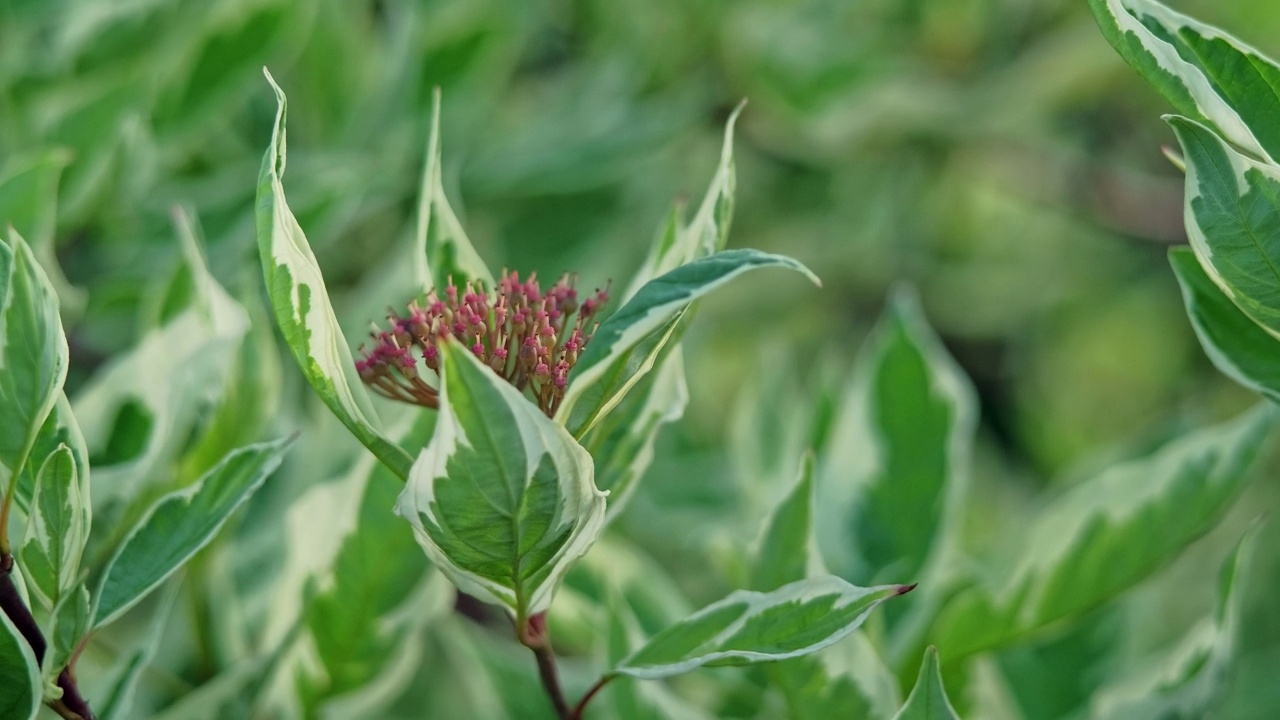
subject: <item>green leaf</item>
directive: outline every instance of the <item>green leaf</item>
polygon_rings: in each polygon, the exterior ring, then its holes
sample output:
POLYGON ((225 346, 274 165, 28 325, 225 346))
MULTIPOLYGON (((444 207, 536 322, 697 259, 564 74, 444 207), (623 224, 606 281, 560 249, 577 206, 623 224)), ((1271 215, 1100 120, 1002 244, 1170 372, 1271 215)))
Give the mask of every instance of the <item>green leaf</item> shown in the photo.
POLYGON ((27 461, 38 432, 55 403, 66 376, 68 360, 68 348, 61 323, 57 296, 46 275, 21 237, 11 230, 8 243, 0 237, 0 493, 11 492, 16 484, 15 476, 27 461))
POLYGON ((1280 336, 1280 168, 1249 159, 1226 144, 1218 135, 1199 123, 1171 115, 1168 119, 1182 146, 1186 163, 1185 221, 1189 240, 1204 269, 1229 298, 1247 315, 1273 335, 1280 336))
POLYGON ((1280 340, 1267 333, 1240 310, 1213 282, 1203 269, 1193 251, 1187 248, 1172 248, 1168 257, 1181 287, 1186 310, 1199 341, 1215 367, 1240 384, 1273 400, 1280 401, 1280 340))
POLYGON ((1081 614, 1112 599, 1165 565, 1218 522, 1246 485, 1248 468, 1276 421, 1276 410, 1263 406, 1231 422, 1192 433, 1146 457, 1115 465, 1098 475, 1069 489, 1033 521, 1031 535, 1020 544, 1025 548, 1013 574, 997 594, 976 584, 957 594, 941 612, 931 636, 957 660, 986 648, 1003 645, 1053 622, 1081 614))
POLYGON ((233 452, 191 486, 164 496, 154 504, 131 531, 104 570, 100 588, 95 594, 97 602, 93 627, 99 628, 117 618, 138 602, 210 542, 231 514, 253 494, 279 465, 293 438, 289 438, 245 447, 233 452))
POLYGON ((80 585, 66 593, 52 615, 50 627, 46 633, 46 638, 49 643, 43 662, 42 673, 46 687, 55 687, 58 676, 70 661, 79 645, 88 633, 91 610, 89 593, 86 587, 80 585))
POLYGON ((911 591, 915 586, 856 587, 834 576, 819 576, 786 585, 772 592, 737 591, 657 634, 643 647, 622 660, 611 672, 646 679, 656 679, 681 674, 705 665, 737 665, 799 657, 822 649, 850 635, 882 601, 911 591))
POLYGON ((575 437, 581 437, 606 413, 613 409, 636 383, 652 369, 659 355, 675 335, 682 317, 694 301, 748 271, 765 267, 783 267, 803 273, 817 285, 821 283, 805 266, 790 258, 746 249, 719 252, 679 267, 647 283, 624 305, 599 326, 571 374, 566 394, 556 414, 556 420, 570 429, 575 437))
POLYGON ((409 521, 428 556, 460 589, 485 601, 506 606, 521 620, 545 610, 568 569, 589 550, 603 526, 606 496, 594 487, 592 458, 564 429, 543 415, 533 403, 457 343, 449 342, 441 347, 440 409, 433 438, 414 464, 409 481, 396 506, 396 512, 409 521))
POLYGON ((78 476, 73 452, 64 444, 45 460, 38 475, 20 556, 31 591, 47 609, 51 610, 60 603, 63 593, 75 584, 79 573, 81 558, 91 525, 92 514, 88 487, 78 476))
POLYGON ((707 191, 692 221, 687 225, 683 224, 683 204, 677 203, 669 214, 644 263, 633 278, 623 299, 628 301, 646 284, 655 278, 693 261, 721 250, 725 247, 733 214, 736 179, 733 146, 736 122, 745 104, 743 100, 731 114, 727 122, 719 162, 707 191))
POLYGON ((808 577, 813 569, 822 567, 818 556, 813 529, 814 489, 813 479, 814 458, 812 453, 808 453, 801 462, 798 480, 794 487, 766 522, 755 560, 749 588, 767 592, 808 577))
POLYGON ((656 439, 662 427, 681 418, 688 400, 688 391, 685 378, 683 356, 680 346, 676 344, 667 356, 659 361, 657 369, 646 376, 617 408, 595 425, 583 439, 583 446, 587 448, 595 463, 595 481, 598 488, 609 494, 606 516, 606 524, 617 517, 626 506, 653 459, 656 439))
POLYGON ((1261 158, 1280 158, 1280 126, 1273 120, 1280 111, 1280 68, 1263 54, 1215 28, 1200 23, 1153 0, 1089 0, 1104 35, 1126 61, 1153 85, 1180 113, 1209 126, 1236 145, 1261 158))
POLYGON ((17 491, 17 503, 28 512, 38 479, 39 472, 45 461, 61 446, 65 446, 71 450, 76 475, 82 488, 88 487, 89 469, 87 450, 85 441, 65 393, 59 392, 53 408, 40 428, 29 456, 30 461, 25 463, 20 474, 17 491))
POLYGON ((30 647, 5 613, 0 612, 0 688, 4 689, 0 696, 0 720, 31 720, 35 718, 41 702, 42 686, 39 666, 30 647))
POLYGON ((1241 644, 1243 600, 1241 576, 1257 546, 1262 523, 1256 521, 1244 534, 1223 563, 1219 571, 1217 601, 1213 614, 1191 628, 1176 646, 1160 654, 1158 672, 1136 677, 1137 682, 1119 683, 1097 695, 1093 717, 1108 720, 1159 720, 1163 718, 1211 717, 1223 706, 1222 701, 1230 683, 1241 644))
POLYGON ((386 437, 377 425, 375 411, 355 369, 354 361, 336 318, 319 267, 302 230, 287 204, 282 183, 286 162, 286 97, 267 72, 267 78, 277 95, 278 107, 271 143, 264 159, 259 179, 257 202, 258 243, 268 291, 276 319, 287 344, 307 379, 323 401, 355 437, 401 478, 407 478, 412 460, 408 453, 386 437))
POLYGON ((954 528, 967 491, 969 455, 976 419, 974 392, 924 318, 914 294, 895 293, 886 312, 859 357, 856 373, 834 428, 830 449, 824 460, 823 536, 828 559, 841 575, 857 583, 873 583, 887 577, 918 578, 935 553, 947 550, 946 534, 954 528))
POLYGON ((422 292, 429 290, 433 281, 435 287, 444 288, 451 282, 460 287, 470 280, 480 281, 488 288, 496 287, 493 276, 470 242, 444 194, 442 175, 442 154, 440 133, 441 94, 438 87, 434 90, 431 127, 426 154, 426 162, 422 178, 418 212, 415 261, 416 276, 426 284, 422 292))
POLYGON ((839 717, 862 718, 869 720, 888 720, 898 709, 902 702, 897 680, 864 632, 860 629, 839 643, 819 653, 768 665, 769 676, 780 690, 786 702, 790 717, 799 719, 839 717))
POLYGON ((105 365, 73 398, 74 413, 93 461, 96 488, 94 502, 101 509, 108 501, 132 502, 146 486, 172 478, 171 464, 187 443, 210 396, 225 387, 238 349, 249 328, 249 319, 243 308, 225 291, 209 271, 202 250, 185 215, 177 215, 176 229, 186 274, 190 273, 191 291, 184 304, 171 306, 162 325, 149 329, 136 346, 105 365))
POLYGON ((899 713, 895 716, 895 720, 959 720, 959 717, 948 700, 942 680, 939 664, 937 648, 930 646, 926 652, 916 684, 899 713))

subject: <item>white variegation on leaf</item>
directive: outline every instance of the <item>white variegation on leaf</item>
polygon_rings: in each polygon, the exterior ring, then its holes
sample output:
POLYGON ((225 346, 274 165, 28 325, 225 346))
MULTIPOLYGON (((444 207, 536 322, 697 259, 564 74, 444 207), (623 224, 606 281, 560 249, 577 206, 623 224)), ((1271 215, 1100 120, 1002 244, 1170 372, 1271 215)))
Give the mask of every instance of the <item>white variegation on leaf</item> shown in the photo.
POLYGON ((577 437, 581 437, 606 413, 613 409, 636 383, 649 372, 666 346, 676 334, 683 315, 696 300, 748 271, 766 267, 781 267, 801 272, 817 285, 821 282, 804 265, 788 257, 747 249, 737 249, 716 253, 681 266, 647 283, 626 303, 599 326, 570 376, 568 388, 556 415, 556 421, 565 426, 577 437))
POLYGON ((520 621, 547 609, 567 570, 592 547, 604 524, 605 495, 594 486, 592 457, 561 427, 550 420, 522 393, 480 362, 458 343, 447 341, 441 347, 440 412, 432 439, 414 464, 407 486, 396 504, 396 512, 409 521, 428 556, 461 590, 489 602, 507 607, 520 621))
POLYGON ((45 633, 48 644, 43 661, 42 673, 47 695, 51 692, 62 693, 56 682, 62 670, 67 667, 80 643, 90 630, 89 626, 91 611, 89 591, 82 584, 66 592, 50 617, 45 633))
POLYGON ((125 417, 144 428, 130 428, 143 436, 134 454, 95 467, 94 501, 99 505, 116 498, 130 502, 144 486, 170 471, 168 464, 184 447, 203 407, 217 400, 225 387, 238 348, 249 329, 249 316, 211 274, 187 216, 178 212, 175 223, 185 265, 192 278, 191 302, 158 326, 148 330, 137 345, 102 368, 72 399, 75 420, 84 430, 84 441, 91 455, 107 451, 117 424, 125 417))
POLYGON ((302 230, 287 204, 282 182, 286 164, 286 96, 270 75, 265 73, 279 101, 270 147, 265 156, 259 179, 257 202, 257 227, 259 251, 275 316, 286 342, 306 377, 323 401, 361 442, 400 477, 406 478, 412 458, 382 432, 370 399, 356 372, 353 358, 334 313, 320 269, 302 230))
POLYGON ((78 474, 72 449, 61 444, 44 462, 39 472, 32 499, 22 546, 19 555, 30 584, 30 590, 47 610, 51 610, 60 603, 64 592, 75 585, 80 568, 81 556, 89 534, 92 517, 88 488, 78 474))
POLYGON ((657 634, 647 644, 618 663, 610 672, 646 679, 656 679, 681 674, 705 665, 736 665, 781 660, 803 656, 829 646, 852 633, 880 603, 910 591, 914 586, 891 585, 866 588, 854 586, 835 576, 820 576, 791 583, 771 592, 737 591, 657 634))
POLYGON ((1236 145, 1261 158, 1273 159, 1280 155, 1280 131, 1273 119, 1280 110, 1280 68, 1263 54, 1220 31, 1174 11, 1153 0, 1089 0, 1104 35, 1122 57, 1151 83, 1180 113, 1208 123, 1236 145))
MULTIPOLYGON (((25 241, 10 227, 7 241, 0 237, 0 494, 12 494, 16 488, 17 476, 26 463, 41 427, 57 400, 67 372, 68 350, 59 314, 58 298, 48 278, 25 241)), ((7 496, 6 507, 14 498, 7 496)))
POLYGON ((1201 124, 1183 117, 1167 117, 1182 146, 1186 164, 1185 223, 1191 245, 1205 270, 1222 291, 1247 315, 1273 336, 1280 337, 1280 168, 1248 158, 1227 144, 1215 133, 1201 124))
MULTIPOLYGON (((470 280, 480 281, 487 289, 496 286, 492 274, 470 242, 444 194, 442 174, 442 154, 440 132, 441 95, 438 87, 434 89, 431 125, 421 186, 416 234, 415 272, 418 277, 433 282, 436 288, 445 288, 450 281, 460 287, 470 280)), ((431 289, 428 285, 423 291, 431 289)))

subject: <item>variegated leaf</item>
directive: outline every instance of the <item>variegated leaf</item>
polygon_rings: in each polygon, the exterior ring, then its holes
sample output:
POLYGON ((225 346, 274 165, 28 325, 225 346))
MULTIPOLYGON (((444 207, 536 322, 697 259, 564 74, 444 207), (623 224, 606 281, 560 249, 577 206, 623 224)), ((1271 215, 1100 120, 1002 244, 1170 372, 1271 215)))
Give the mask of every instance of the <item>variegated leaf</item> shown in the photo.
POLYGON ((894 716, 894 720, 959 720, 959 716, 951 705, 946 693, 941 674, 937 648, 930 646, 926 651, 915 686, 898 714, 894 716))
POLYGON ((101 583, 95 595, 96 605, 93 626, 99 628, 117 618, 141 600, 209 543, 234 511, 252 496, 279 465, 293 439, 289 438, 245 447, 231 453, 192 485, 160 498, 130 532, 103 571, 101 583))
POLYGON ((1214 283, 1201 266, 1193 251, 1184 247, 1170 250, 1169 258, 1181 288, 1187 314, 1205 352, 1219 370, 1240 384, 1266 396, 1274 401, 1280 401, 1280 340, 1266 332, 1241 311, 1214 283))
POLYGON ((60 604, 64 592, 75 585, 80 569, 80 561, 90 530, 92 515, 88 488, 77 471, 73 450, 61 444, 43 463, 36 483, 20 556, 32 594, 49 610, 60 604))
POLYGON ((49 643, 43 661, 42 674, 46 688, 56 687, 57 678, 72 658, 79 645, 88 633, 91 611, 89 591, 82 584, 66 592, 52 614, 50 620, 50 627, 46 629, 46 638, 49 643))
POLYGON ((880 603, 910 591, 914 586, 891 585, 866 588, 854 586, 834 576, 818 576, 786 585, 772 592, 737 591, 657 634, 647 644, 618 663, 611 672, 646 679, 656 679, 681 674, 705 665, 737 665, 799 657, 827 647, 852 633, 880 603))
POLYGON ((918 579, 930 562, 950 545, 944 536, 954 528, 967 490, 968 455, 976 424, 976 399, 973 389, 928 324, 913 292, 897 292, 858 359, 856 372, 835 423, 819 486, 824 488, 819 519, 824 553, 837 573, 856 583, 871 584, 887 577, 918 579))
POLYGON ((1070 489, 1033 522, 1031 535, 1022 544, 1024 551, 1011 577, 996 593, 982 586, 971 586, 953 596, 937 618, 930 636, 956 660, 977 652, 1004 644, 1038 629, 1095 608, 1149 576, 1216 524, 1247 484, 1249 467, 1275 424, 1278 412, 1264 405, 1228 423, 1200 430, 1161 448, 1152 455, 1115 465, 1070 489))
POLYGON ((24 464, 19 480, 16 501, 27 512, 34 492, 39 472, 45 459, 61 446, 66 446, 71 450, 75 469, 82 487, 89 487, 89 468, 86 444, 75 415, 64 392, 59 392, 53 408, 40 428, 29 456, 31 461, 24 464))
POLYGON ((812 453, 807 453, 801 462, 797 482, 767 520, 756 552, 749 588, 761 591, 772 591, 786 584, 804 579, 812 574, 825 571, 816 546, 813 523, 814 499, 814 458, 812 453))
POLYGON ((1280 158, 1280 127, 1274 120, 1280 109, 1280 68, 1263 54, 1212 27, 1200 23, 1153 0, 1089 0, 1104 35, 1124 59, 1149 81, 1180 113, 1212 127, 1236 145, 1261 158, 1280 158))
MULTIPOLYGON (((17 233, 10 228, 8 242, 0 237, 0 494, 12 493, 16 490, 17 475, 27 462, 39 431, 56 402, 67 373, 68 350, 59 314, 58 298, 45 273, 36 261, 31 249, 17 233)), ((0 544, 7 548, 9 543, 5 538, 0 544)), ((6 496, 6 506, 13 499, 6 496)))
POLYGON ((1280 337, 1280 168, 1249 159, 1231 147, 1215 133, 1204 126, 1186 118, 1172 116, 1168 118, 1182 146, 1186 165, 1185 225, 1191 244, 1206 271, 1222 291, 1249 317, 1273 335, 1280 337))
POLYGON ((685 226, 683 219, 684 209, 683 203, 677 203, 669 214, 644 263, 634 277, 623 296, 623 300, 629 300, 649 281, 694 260, 721 250, 725 247, 733 214, 736 180, 733 150, 735 124, 745 104, 744 100, 734 110, 727 121, 719 162, 709 187, 692 221, 685 226))
POLYGON ((417 252, 414 257, 417 276, 441 288, 446 287, 450 280, 459 286, 470 280, 478 280, 488 288, 495 287, 493 276, 470 242, 444 194, 442 175, 442 154, 440 132, 441 92, 437 87, 433 94, 433 110, 424 171, 421 184, 416 237, 417 252))
POLYGON ((647 283, 625 304, 600 325, 571 374, 565 396, 556 414, 556 421, 566 426, 575 437, 581 437, 606 413, 613 409, 636 383, 650 371, 662 352, 676 335, 683 316, 697 299, 748 271, 765 267, 783 267, 803 273, 817 285, 821 283, 804 265, 790 258, 748 249, 719 252, 681 266, 647 283))
POLYGON ((5 613, 0 612, 0 687, 3 691, 0 695, 0 720, 33 720, 36 716, 42 699, 42 686, 39 666, 29 645, 5 613))
POLYGON ((648 375, 616 410, 594 426, 582 441, 595 461, 596 486, 609 494, 606 522, 611 521, 621 513, 653 459, 655 442, 662 427, 681 418, 689 397, 685 379, 683 354, 677 343, 668 355, 659 361, 658 368, 648 375))
POLYGON ((603 526, 606 496, 594 486, 591 456, 562 428, 543 415, 536 406, 457 343, 442 345, 439 416, 432 440, 416 462, 395 511, 410 522, 429 557, 462 591, 507 608, 520 620, 546 609, 567 570, 591 548, 603 526))
POLYGON ((104 366, 71 400, 90 455, 94 457, 95 503, 100 509, 110 500, 132 501, 143 486, 170 478, 170 463, 188 441, 203 406, 216 399, 224 387, 238 348, 250 326, 246 312, 212 276, 187 215, 176 215, 176 228, 186 273, 190 274, 192 291, 186 304, 161 314, 163 323, 148 330, 136 346, 104 366))
POLYGON ((269 294, 277 321, 287 344, 307 379, 323 401, 356 437, 401 478, 407 478, 413 458, 384 434, 378 425, 372 404, 356 372, 352 356, 332 308, 320 269, 301 228, 287 205, 282 180, 286 164, 286 96, 267 72, 267 78, 276 94, 278 105, 271 143, 264 160, 259 178, 257 209, 258 244, 269 294))

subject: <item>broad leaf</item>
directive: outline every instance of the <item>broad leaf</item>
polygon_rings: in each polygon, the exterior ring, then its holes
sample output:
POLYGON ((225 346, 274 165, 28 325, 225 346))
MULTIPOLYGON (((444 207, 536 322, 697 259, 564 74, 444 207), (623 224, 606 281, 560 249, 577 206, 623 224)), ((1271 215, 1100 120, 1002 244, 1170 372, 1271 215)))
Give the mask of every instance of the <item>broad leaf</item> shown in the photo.
POLYGON ((692 221, 686 226, 683 221, 684 205, 678 202, 669 214, 644 263, 633 278, 622 299, 629 300, 649 281, 694 260, 721 250, 725 247, 732 218, 736 185, 735 165, 733 153, 734 133, 736 122, 745 104, 744 100, 734 110, 727 121, 719 162, 707 191, 692 221))
POLYGON ((1280 340, 1266 332, 1239 309, 1205 273, 1192 250, 1185 248, 1173 248, 1168 257, 1180 284, 1186 310, 1201 345, 1215 366, 1226 375, 1242 385, 1275 401, 1280 401, 1280 340))
POLYGON ((881 602, 910 591, 915 586, 856 587, 834 576, 820 576, 789 584, 769 593, 737 591, 656 635, 643 647, 622 660, 611 672, 646 679, 655 679, 681 674, 705 665, 734 665, 781 660, 806 655, 829 646, 852 633, 881 602))
POLYGON ((93 627, 98 628, 114 620, 138 602, 211 541, 230 515, 252 495, 279 465, 293 439, 284 439, 245 447, 233 452, 190 487, 169 494, 159 499, 131 531, 104 570, 100 588, 95 594, 97 603, 93 627))
POLYGON ((39 666, 29 645, 5 613, 0 612, 0 687, 3 691, 0 695, 0 720, 31 720, 36 717, 42 697, 42 686, 39 666))
POLYGON ((61 445, 44 462, 38 475, 20 556, 31 591, 49 611, 60 603, 63 593, 74 585, 79 574, 81 558, 90 529, 92 516, 88 488, 78 475, 73 451, 65 445, 61 445))
POLYGON ((570 429, 575 437, 582 437, 601 416, 610 411, 637 382, 652 369, 659 355, 676 334, 682 317, 694 301, 748 271, 765 267, 784 267, 803 273, 819 286, 819 280, 800 263, 787 257, 746 249, 719 252, 679 267, 645 284, 628 302, 601 324, 570 375, 568 388, 555 419, 570 429))
POLYGON ((1009 642, 1032 631, 1099 606, 1155 572, 1216 524, 1246 485, 1248 467, 1275 423, 1276 412, 1265 405, 1231 422, 1192 433, 1146 457, 1112 466, 1093 478, 1070 488, 1033 522, 1031 535, 1022 544, 1026 549, 1013 574, 998 593, 973 585, 953 598, 937 620, 931 638, 957 660, 972 653, 1009 642))
POLYGON ((1124 59, 1163 95, 1180 113, 1214 128, 1236 145, 1260 157, 1280 158, 1280 126, 1273 121, 1280 107, 1280 68, 1263 54, 1216 29, 1173 11, 1154 0, 1089 0, 1104 35, 1124 59))
POLYGON ((433 94, 432 118, 420 195, 416 236, 415 273, 420 280, 434 283, 435 287, 444 288, 451 282, 460 287, 470 280, 478 280, 491 289, 495 287, 493 276, 470 242, 444 194, 442 175, 442 154, 440 134, 441 94, 437 87, 433 94))
POLYGON ((61 323, 57 296, 46 275, 21 237, 10 229, 8 242, 0 237, 0 494, 12 491, 16 481, 15 476, 26 462, 40 429, 55 403, 67 373, 68 349, 61 323))
POLYGON ((918 578, 936 552, 946 550, 945 536, 954 526, 967 489, 967 471, 976 418, 973 389, 928 325, 913 295, 898 292, 859 357, 856 372, 835 425, 828 455, 824 459, 821 534, 828 559, 841 575, 857 583, 874 583, 886 577, 918 578))
POLYGON ((395 511, 410 522, 429 557, 460 589, 485 601, 506 606, 520 620, 546 609, 566 572, 594 543, 604 522, 605 495, 594 487, 592 458, 565 430, 542 414, 534 404, 458 344, 450 341, 441 347, 440 409, 433 438, 416 462, 395 511))
POLYGON ((894 720, 959 720, 959 716, 952 707, 945 691, 940 671, 937 648, 931 646, 926 651, 916 684, 899 713, 895 716, 894 720))
POLYGON ((355 369, 354 360, 335 316, 319 267, 301 228, 287 205, 282 182, 286 161, 286 97, 268 73, 267 78, 276 94, 278 106, 271 144, 264 159, 259 179, 257 206, 258 244, 269 294, 276 319, 287 344, 309 382, 323 401, 355 436, 401 478, 407 478, 413 458, 383 434, 376 422, 376 414, 355 369))
POLYGON ((677 343, 668 355, 659 361, 658 368, 644 378, 615 411, 599 421, 583 439, 583 446, 587 448, 595 462, 595 481, 598 488, 609 494, 606 522, 611 521, 621 513, 653 459, 655 442, 662 427, 681 418, 688 400, 688 391, 685 379, 683 354, 677 343))
POLYGON ((1199 123, 1172 115, 1168 120, 1182 145, 1186 166, 1185 222, 1189 240, 1207 273, 1244 313, 1273 335, 1280 336, 1280 168, 1249 159, 1226 144, 1218 135, 1199 123))

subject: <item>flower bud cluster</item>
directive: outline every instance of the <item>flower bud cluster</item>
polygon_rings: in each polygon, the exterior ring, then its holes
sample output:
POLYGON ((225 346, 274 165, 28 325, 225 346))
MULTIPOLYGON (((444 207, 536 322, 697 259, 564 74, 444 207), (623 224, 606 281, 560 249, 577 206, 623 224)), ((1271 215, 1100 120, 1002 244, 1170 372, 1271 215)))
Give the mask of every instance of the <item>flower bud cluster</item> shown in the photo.
POLYGON ((528 389, 541 409, 551 417, 563 397, 569 374, 598 325, 594 320, 609 297, 606 288, 579 302, 574 276, 564 275, 544 293, 534 274, 522 282, 516 272, 504 272, 493 291, 486 291, 479 282, 469 282, 460 289, 450 281, 441 294, 434 289, 423 299, 409 303, 405 316, 389 311, 386 328, 375 327, 371 334, 374 344, 355 364, 362 380, 378 393, 388 398, 432 408, 438 407, 438 391, 431 383, 438 380, 441 342, 450 338, 465 345, 481 362, 521 390, 528 389))

